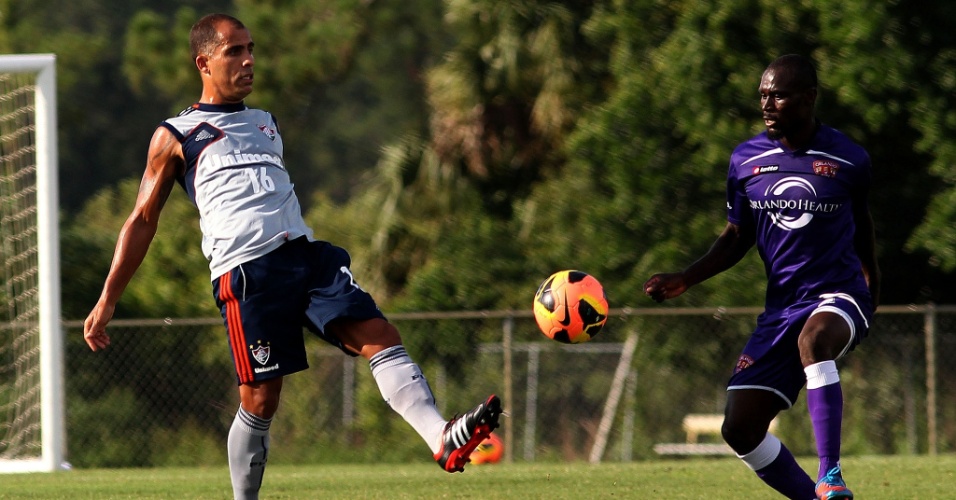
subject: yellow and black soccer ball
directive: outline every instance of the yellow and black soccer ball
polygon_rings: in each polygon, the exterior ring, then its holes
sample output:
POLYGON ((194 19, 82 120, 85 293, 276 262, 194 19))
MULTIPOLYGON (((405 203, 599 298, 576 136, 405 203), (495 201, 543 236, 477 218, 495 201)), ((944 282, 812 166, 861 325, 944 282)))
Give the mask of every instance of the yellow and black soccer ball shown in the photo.
POLYGON ((555 273, 542 282, 534 297, 533 310, 536 321, 543 334, 549 338, 559 342, 572 344, 586 342, 598 334, 606 323, 609 309, 605 291, 599 281, 588 273, 576 270, 564 270, 555 273))

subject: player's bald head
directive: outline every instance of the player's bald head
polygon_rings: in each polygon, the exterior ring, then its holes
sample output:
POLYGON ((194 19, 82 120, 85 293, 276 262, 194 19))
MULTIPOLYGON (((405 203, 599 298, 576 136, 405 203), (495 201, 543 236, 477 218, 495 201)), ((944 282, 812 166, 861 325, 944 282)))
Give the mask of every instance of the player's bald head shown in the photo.
POLYGON ((816 71, 811 61, 807 58, 803 56, 795 54, 789 54, 780 57, 773 61, 765 70, 765 74, 772 71, 778 79, 787 80, 790 88, 804 90, 816 88, 818 83, 816 71))

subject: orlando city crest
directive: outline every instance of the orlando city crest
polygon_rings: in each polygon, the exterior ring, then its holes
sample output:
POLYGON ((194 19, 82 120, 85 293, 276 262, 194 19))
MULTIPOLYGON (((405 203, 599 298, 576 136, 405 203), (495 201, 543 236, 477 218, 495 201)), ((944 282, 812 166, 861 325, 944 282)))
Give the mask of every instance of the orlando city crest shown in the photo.
POLYGON ((833 161, 825 160, 817 160, 812 163, 814 173, 817 175, 832 178, 836 176, 839 169, 839 165, 833 161))
POLYGON ((257 125, 258 129, 271 140, 274 141, 276 136, 276 132, 275 129, 267 125, 257 125))
POLYGON ((267 363, 270 356, 270 351, 271 349, 268 343, 265 345, 260 345, 254 348, 250 347, 252 354, 256 361, 263 365, 267 363))
POLYGON ((734 370, 734 374, 738 373, 743 370, 750 367, 754 363, 754 359, 750 356, 746 354, 741 354, 738 359, 737 363, 734 370))

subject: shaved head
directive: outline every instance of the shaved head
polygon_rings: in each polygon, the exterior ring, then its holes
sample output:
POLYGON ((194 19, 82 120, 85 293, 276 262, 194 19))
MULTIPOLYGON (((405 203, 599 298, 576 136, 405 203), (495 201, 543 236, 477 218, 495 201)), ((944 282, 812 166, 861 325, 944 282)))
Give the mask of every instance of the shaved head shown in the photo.
POLYGON ((241 21, 236 18, 226 14, 214 13, 205 16, 195 23, 191 29, 190 34, 190 43, 191 55, 194 61, 198 55, 211 55, 220 41, 219 37, 218 26, 221 22, 227 22, 237 29, 244 29, 245 27, 241 21))
POLYGON ((803 56, 790 54, 780 57, 773 61, 764 72, 761 78, 759 89, 764 122, 767 128, 767 134, 770 139, 782 141, 788 148, 796 149, 804 145, 812 138, 815 128, 814 110, 817 96, 817 77, 816 72, 810 60, 803 56))
POLYGON ((793 89, 805 90, 817 87, 817 73, 811 61, 807 58, 803 56, 795 54, 790 54, 779 57, 768 66, 766 71, 772 71, 779 76, 787 79, 793 89))

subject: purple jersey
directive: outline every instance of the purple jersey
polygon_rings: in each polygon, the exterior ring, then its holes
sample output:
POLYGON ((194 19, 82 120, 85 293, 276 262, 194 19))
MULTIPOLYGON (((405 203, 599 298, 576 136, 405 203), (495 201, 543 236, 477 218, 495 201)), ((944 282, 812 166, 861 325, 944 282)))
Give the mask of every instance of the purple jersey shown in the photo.
POLYGON ((864 149, 833 128, 821 124, 807 149, 792 151, 763 133, 739 145, 731 156, 727 182, 728 221, 743 227, 755 227, 756 244, 767 274, 766 308, 771 311, 826 293, 843 292, 870 297, 854 245, 855 223, 853 213, 853 201, 865 202, 871 179, 869 156, 864 149))

